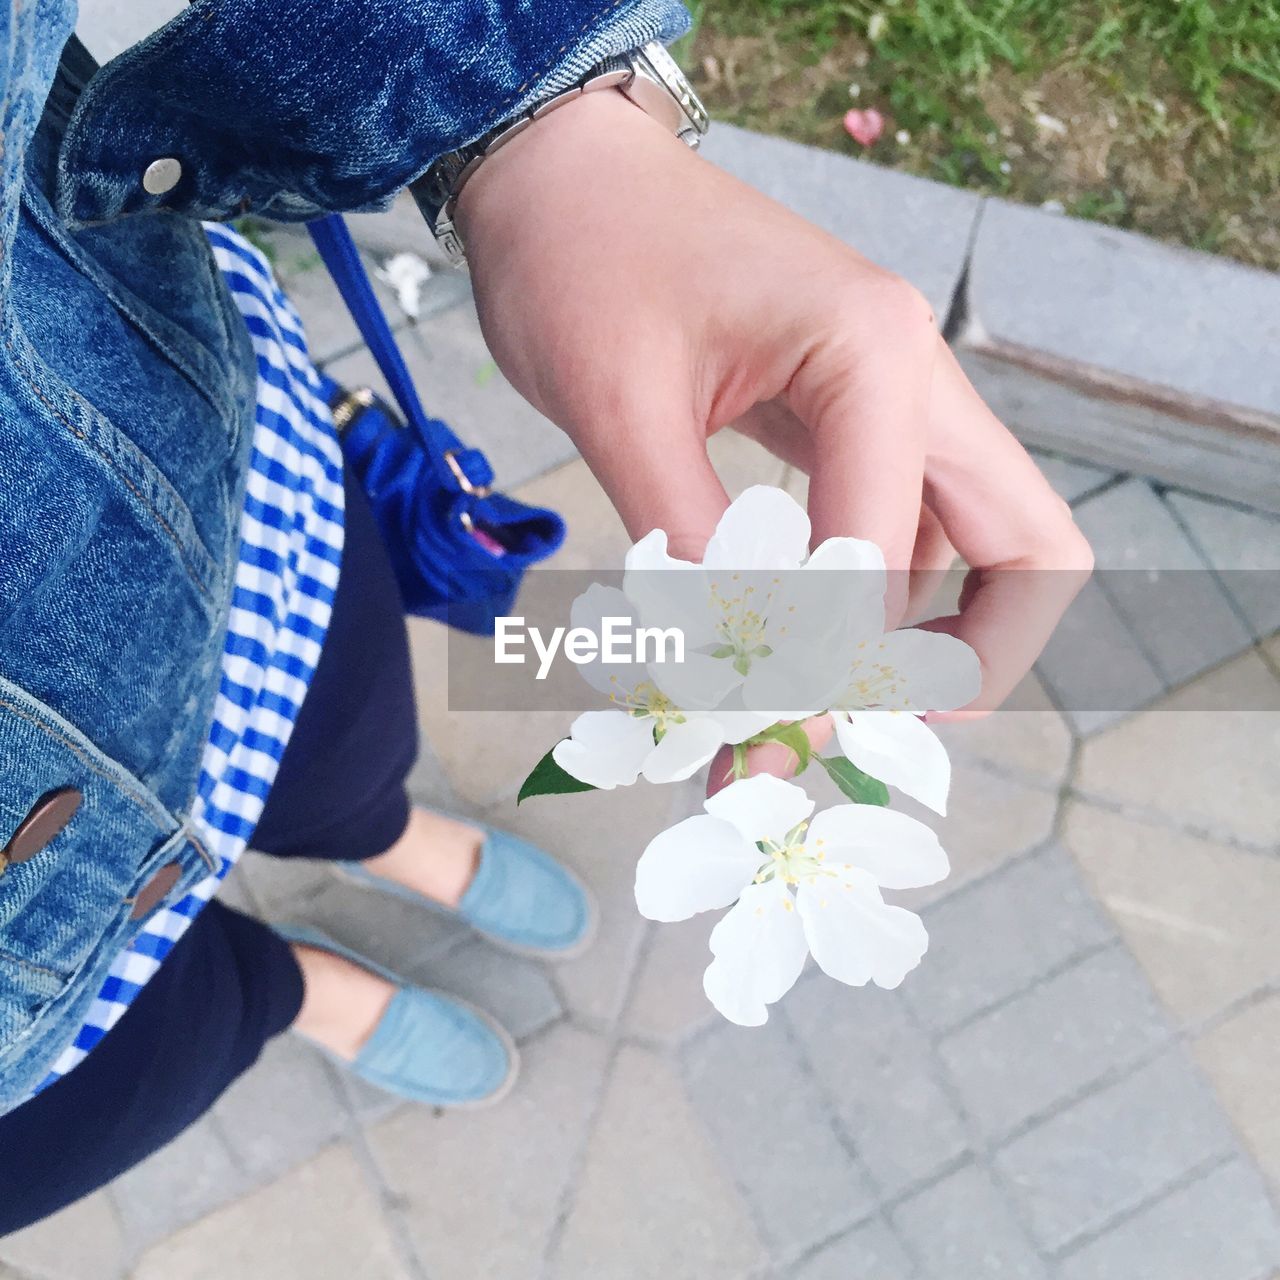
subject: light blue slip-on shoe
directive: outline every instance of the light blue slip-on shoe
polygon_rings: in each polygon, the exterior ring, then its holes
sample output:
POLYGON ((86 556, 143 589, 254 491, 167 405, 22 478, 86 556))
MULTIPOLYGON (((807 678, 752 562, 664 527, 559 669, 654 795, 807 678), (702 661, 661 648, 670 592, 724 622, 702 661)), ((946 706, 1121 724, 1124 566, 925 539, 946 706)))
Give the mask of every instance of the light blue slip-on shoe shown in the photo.
POLYGON ((489 1015, 451 994, 407 984, 402 978, 314 930, 301 927, 273 925, 285 940, 338 955, 394 984, 397 989, 382 1018, 353 1063, 317 1045, 333 1062, 386 1092, 430 1106, 455 1109, 479 1108, 501 1101, 514 1085, 519 1069, 519 1052, 510 1034, 489 1015))
POLYGON ((462 920, 493 944, 518 954, 549 960, 568 959, 583 953, 593 940, 598 916, 590 892, 573 874, 544 851, 510 833, 484 826, 485 835, 475 876, 456 911, 398 883, 373 875, 359 862, 335 863, 338 872, 364 886, 462 920))

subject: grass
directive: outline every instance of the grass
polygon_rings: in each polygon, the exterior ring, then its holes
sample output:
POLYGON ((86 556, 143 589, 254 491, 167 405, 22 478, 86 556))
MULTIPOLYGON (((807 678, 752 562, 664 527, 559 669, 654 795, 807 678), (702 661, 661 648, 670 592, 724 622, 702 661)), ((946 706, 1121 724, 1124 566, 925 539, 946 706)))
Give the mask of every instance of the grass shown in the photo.
POLYGON ((696 31, 677 51, 716 116, 962 186, 1064 211, 1280 269, 1280 0, 919 0, 703 0, 696 8, 696 31), (890 121, 881 139, 865 152, 843 132, 842 117, 851 106, 878 108, 890 121))

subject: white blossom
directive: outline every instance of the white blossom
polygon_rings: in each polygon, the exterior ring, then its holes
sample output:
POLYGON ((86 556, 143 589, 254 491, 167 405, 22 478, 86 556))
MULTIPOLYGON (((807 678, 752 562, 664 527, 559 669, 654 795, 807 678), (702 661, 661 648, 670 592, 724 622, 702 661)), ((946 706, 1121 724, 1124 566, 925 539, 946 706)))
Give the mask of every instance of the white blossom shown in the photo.
POLYGON ((400 308, 411 318, 417 319, 420 313, 422 289, 432 274, 431 266, 418 255, 408 252, 392 255, 375 273, 377 277, 395 291, 400 308))
POLYGON ((653 920, 677 921, 700 912, 732 906, 711 933, 713 959, 704 976, 704 988, 713 1005, 727 1018, 742 1025, 759 1025, 767 1020, 767 1007, 791 989, 809 953, 826 974, 850 985, 898 986, 927 950, 927 934, 918 915, 883 901, 880 888, 901 889, 936 883, 948 874, 948 861, 933 831, 913 819, 878 806, 849 804, 825 810, 809 821, 815 804, 800 787, 765 774, 737 781, 705 802, 706 814, 690 817, 654 838, 637 864, 635 895, 641 913, 653 920))
MULTIPOLYGON (((634 783, 641 775, 649 782, 662 783, 684 780, 710 761, 722 745, 738 743, 769 726, 771 715, 700 707, 682 707, 659 686, 665 664, 612 663, 599 656, 578 668, 589 684, 608 696, 612 706, 606 710, 588 711, 576 717, 569 736, 553 748, 553 759, 567 774, 603 790, 634 783)), ((578 597, 571 609, 571 625, 599 632, 606 617, 634 620, 634 607, 622 592, 596 584, 578 597)), ((722 668, 712 660, 693 655, 694 670, 709 665, 712 675, 722 668)), ((682 683, 697 686, 696 675, 682 683)))
POLYGON ((698 564, 678 559, 668 554, 666 533, 655 529, 628 552, 623 590, 648 625, 679 627, 685 638, 686 662, 663 670, 657 678, 662 690, 682 705, 713 709, 736 703, 747 710, 772 713, 772 719, 798 719, 818 708, 803 705, 802 692, 822 690, 837 680, 844 667, 842 644, 860 615, 883 616, 884 560, 874 543, 851 538, 832 538, 809 553, 811 527, 807 514, 783 489, 757 485, 746 490, 724 513, 698 564))

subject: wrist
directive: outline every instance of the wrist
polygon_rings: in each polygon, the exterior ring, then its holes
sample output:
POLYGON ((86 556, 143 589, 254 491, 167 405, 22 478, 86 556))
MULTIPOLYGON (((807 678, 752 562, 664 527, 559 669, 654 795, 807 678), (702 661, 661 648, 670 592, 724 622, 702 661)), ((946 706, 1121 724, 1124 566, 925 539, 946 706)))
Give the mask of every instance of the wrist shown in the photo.
POLYGON ((485 161, 465 185, 457 203, 455 218, 473 260, 484 258, 487 246, 504 242, 507 231, 523 220, 531 224, 550 202, 562 207, 566 196, 582 198, 591 185, 610 182, 620 164, 632 168, 682 164, 692 160, 692 152, 675 134, 641 110, 615 89, 580 97, 535 123, 485 161))
MULTIPOLYGON (((658 42, 651 41, 631 53, 607 59, 570 86, 521 111, 460 148, 442 154, 410 187, 436 238, 456 266, 465 260, 464 235, 458 212, 467 187, 484 167, 497 168, 494 158, 527 134, 538 133, 543 148, 534 148, 527 139, 521 153, 544 149, 550 129, 546 122, 554 116, 558 123, 556 139, 565 139, 572 133, 560 116, 571 107, 575 123, 585 118, 604 118, 610 108, 595 108, 594 99, 613 100, 612 110, 617 111, 618 94, 687 145, 696 148, 709 123, 705 109, 671 55, 658 42), (593 99, 590 115, 585 100, 593 99)), ((512 170, 513 163, 501 167, 512 170)))

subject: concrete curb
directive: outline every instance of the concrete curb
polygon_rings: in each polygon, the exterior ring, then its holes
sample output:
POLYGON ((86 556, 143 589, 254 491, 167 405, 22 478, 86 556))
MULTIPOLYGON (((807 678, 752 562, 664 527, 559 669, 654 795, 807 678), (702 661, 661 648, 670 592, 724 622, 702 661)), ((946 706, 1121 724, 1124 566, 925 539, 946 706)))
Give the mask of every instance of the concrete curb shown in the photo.
POLYGON ((1277 512, 1280 503, 1280 277, 1216 257, 1158 243, 1139 235, 989 199, 982 208, 952 338, 968 374, 996 412, 1027 440, 1277 512))

